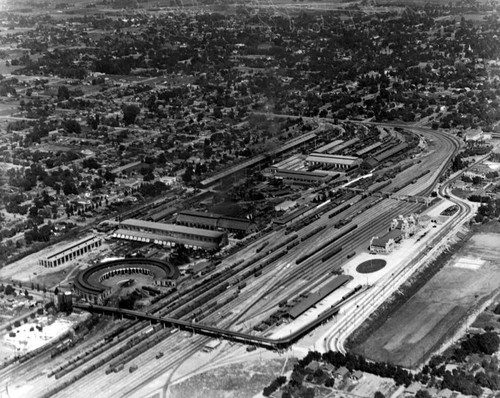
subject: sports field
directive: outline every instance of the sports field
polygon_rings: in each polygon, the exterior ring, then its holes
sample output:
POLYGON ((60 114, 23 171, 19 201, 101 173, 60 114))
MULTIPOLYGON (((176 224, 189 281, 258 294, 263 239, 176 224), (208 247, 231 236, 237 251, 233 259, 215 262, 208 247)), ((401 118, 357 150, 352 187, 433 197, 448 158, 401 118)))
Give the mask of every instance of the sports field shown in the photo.
POLYGON ((387 361, 407 367, 413 367, 429 356, 454 334, 467 318, 499 288, 500 272, 500 233, 480 233, 474 235, 458 253, 419 291, 407 302, 389 317, 366 341, 354 347, 354 351, 376 361, 387 361))

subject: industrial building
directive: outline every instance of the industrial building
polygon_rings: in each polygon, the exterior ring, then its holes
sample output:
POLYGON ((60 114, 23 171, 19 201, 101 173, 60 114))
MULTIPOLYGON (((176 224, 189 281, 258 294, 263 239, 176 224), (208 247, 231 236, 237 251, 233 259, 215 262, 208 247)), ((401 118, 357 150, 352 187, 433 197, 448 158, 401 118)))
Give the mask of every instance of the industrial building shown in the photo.
POLYGON ((134 219, 127 219, 120 223, 119 228, 113 233, 113 237, 123 239, 148 243, 154 243, 169 246, 174 246, 178 244, 182 244, 189 248, 211 250, 216 250, 228 244, 227 233, 222 231, 212 231, 204 229, 187 227, 182 225, 159 223, 134 219))
POLYGON ((332 178, 329 174, 320 172, 298 171, 283 169, 276 169, 272 170, 275 178, 282 179, 285 184, 290 185, 296 184, 299 185, 318 185, 326 182, 332 178))
POLYGON ((195 211, 183 211, 178 214, 176 221, 176 224, 188 227, 198 228, 216 231, 221 229, 232 233, 242 233, 246 235, 257 231, 256 225, 250 220, 243 218, 230 217, 218 214, 195 211))
POLYGON ((342 140, 335 140, 325 145, 320 147, 315 150, 315 153, 329 153, 333 151, 339 146, 345 142, 342 140))
POLYGON ((334 167, 344 169, 346 169, 360 165, 362 161, 359 157, 335 155, 329 154, 325 154, 313 152, 313 153, 306 157, 306 162, 309 166, 324 167, 334 167))
POLYGON ((362 157, 368 153, 373 151, 376 149, 377 149, 382 146, 382 142, 375 142, 375 143, 357 151, 355 154, 356 156, 361 157, 362 157))
POLYGON ((287 143, 273 151, 268 155, 259 155, 240 164, 236 165, 213 176, 203 180, 199 183, 203 189, 218 183, 225 178, 232 176, 237 173, 256 166, 259 165, 264 166, 270 163, 271 159, 290 153, 306 146, 317 138, 317 136, 314 132, 310 132, 287 142, 287 143))
POLYGON ((328 151, 328 152, 332 154, 336 153, 341 152, 359 142, 361 140, 357 137, 355 137, 332 149, 328 151))
POLYGON ((273 222, 278 225, 285 225, 292 221, 304 216, 305 213, 311 210, 312 206, 312 205, 308 204, 304 204, 299 207, 295 210, 282 216, 277 219, 276 218, 273 222))
POLYGON ((54 267, 59 266, 65 263, 83 255, 102 245, 102 241, 100 237, 92 236, 80 241, 54 254, 47 257, 44 257, 38 260, 39 265, 50 268, 54 267))

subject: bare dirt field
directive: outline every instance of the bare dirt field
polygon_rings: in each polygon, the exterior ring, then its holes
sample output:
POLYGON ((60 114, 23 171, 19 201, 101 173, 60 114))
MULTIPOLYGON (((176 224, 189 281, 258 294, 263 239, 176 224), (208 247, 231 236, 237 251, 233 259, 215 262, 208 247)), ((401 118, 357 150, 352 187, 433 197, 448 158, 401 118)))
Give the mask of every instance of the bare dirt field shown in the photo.
POLYGON ((431 352, 436 350, 460 325, 462 320, 490 297, 500 287, 494 281, 500 280, 500 233, 477 233, 467 243, 429 282, 398 310, 389 317, 381 327, 377 330, 363 343, 355 347, 354 351, 371 359, 379 361, 387 361, 411 368, 424 358, 428 358, 431 352), (462 267, 464 257, 469 263, 471 258, 483 260, 482 265, 478 267, 462 267))
POLYGON ((283 360, 276 359, 262 362, 258 361, 243 363, 232 364, 226 367, 222 367, 214 369, 208 372, 196 375, 181 383, 172 386, 170 390, 170 396, 173 398, 235 398, 239 397, 244 398, 250 398, 261 392, 264 387, 272 382, 279 374, 283 367, 283 360))
POLYGON ((20 260, 3 267, 0 270, 0 280, 4 283, 11 283, 11 281, 23 282, 23 284, 30 283, 40 284, 48 288, 51 288, 70 279, 75 276, 77 270, 89 264, 91 260, 110 251, 110 245, 105 241, 101 247, 74 260, 57 267, 51 268, 44 267, 38 264, 38 260, 43 257, 53 254, 69 246, 73 243, 82 239, 83 235, 72 240, 65 240, 45 248, 38 252, 29 255, 20 260))

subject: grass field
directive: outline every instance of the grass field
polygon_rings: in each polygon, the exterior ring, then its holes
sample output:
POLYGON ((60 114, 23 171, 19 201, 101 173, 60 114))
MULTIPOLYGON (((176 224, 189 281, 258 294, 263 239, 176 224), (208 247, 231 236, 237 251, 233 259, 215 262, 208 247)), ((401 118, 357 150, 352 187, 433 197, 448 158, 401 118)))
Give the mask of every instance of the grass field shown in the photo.
POLYGON ((498 244, 500 237, 499 233, 479 233, 474 235, 460 251, 420 290, 395 312, 373 333, 363 342, 354 347, 354 351, 376 361, 387 361, 407 367, 412 367, 419 363, 423 357, 427 358, 456 330, 460 327, 462 321, 482 303, 488 299, 499 286, 494 281, 500 280, 500 248, 498 244), (481 267, 468 267, 471 257, 483 260, 481 267))

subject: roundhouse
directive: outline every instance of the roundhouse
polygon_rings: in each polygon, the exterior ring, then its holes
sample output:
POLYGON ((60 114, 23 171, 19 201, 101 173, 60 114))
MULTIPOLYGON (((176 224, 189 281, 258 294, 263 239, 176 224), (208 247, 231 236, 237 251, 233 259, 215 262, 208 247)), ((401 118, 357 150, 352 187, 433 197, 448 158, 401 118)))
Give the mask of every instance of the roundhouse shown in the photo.
POLYGON ((75 293, 86 300, 100 303, 115 291, 115 287, 106 286, 102 282, 107 279, 117 275, 123 275, 142 274, 152 276, 155 285, 162 286, 176 286, 176 281, 180 275, 178 268, 175 266, 159 260, 139 258, 122 259, 104 262, 88 268, 82 271, 76 276, 73 286, 75 293))

